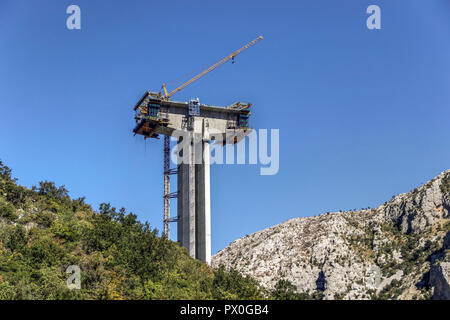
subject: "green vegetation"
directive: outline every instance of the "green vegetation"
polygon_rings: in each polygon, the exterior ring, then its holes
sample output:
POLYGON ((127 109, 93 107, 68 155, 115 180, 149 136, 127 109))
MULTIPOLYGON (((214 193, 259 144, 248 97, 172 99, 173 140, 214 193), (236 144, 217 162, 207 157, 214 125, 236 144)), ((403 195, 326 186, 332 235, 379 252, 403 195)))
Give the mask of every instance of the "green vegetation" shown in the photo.
POLYGON ((450 173, 447 173, 442 180, 441 186, 440 187, 442 192, 446 194, 450 194, 450 173))
POLYGON ((306 300, 317 299, 317 300, 321 299, 318 293, 311 295, 308 293, 298 293, 296 287, 289 281, 284 279, 280 279, 275 286, 274 290, 270 293, 272 298, 278 300, 306 300))
POLYGON ((57 188, 53 182, 41 182, 30 190, 17 184, 15 179, 11 179, 11 170, 0 161, 0 299, 260 299, 267 296, 254 279, 242 275, 234 270, 228 271, 223 268, 215 270, 197 260, 190 258, 187 251, 178 244, 157 235, 157 230, 151 228, 148 223, 140 223, 135 215, 123 209, 117 210, 108 204, 102 204, 97 213, 81 198, 72 200, 64 186, 57 188), (78 265, 81 271, 81 290, 69 290, 66 283, 69 276, 66 271, 70 265, 78 265))

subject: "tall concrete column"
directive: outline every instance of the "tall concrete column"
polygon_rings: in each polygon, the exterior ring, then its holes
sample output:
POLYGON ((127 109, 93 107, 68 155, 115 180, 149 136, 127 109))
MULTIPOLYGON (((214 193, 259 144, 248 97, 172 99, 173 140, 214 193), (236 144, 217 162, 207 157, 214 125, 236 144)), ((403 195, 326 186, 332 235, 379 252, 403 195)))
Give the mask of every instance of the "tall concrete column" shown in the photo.
POLYGON ((202 129, 201 133, 190 132, 185 136, 190 138, 191 143, 184 143, 183 148, 183 153, 186 152, 190 154, 187 163, 181 163, 178 167, 178 240, 183 247, 187 248, 191 256, 209 264, 211 261, 211 238, 210 215, 210 188, 209 135, 208 130, 203 119, 202 129))
POLYGON ((195 185, 195 163, 193 138, 193 132, 188 132, 185 137, 190 141, 184 144, 180 156, 184 158, 184 164, 180 160, 178 175, 178 218, 179 222, 177 236, 178 234, 178 240, 182 246, 188 249, 191 257, 196 257, 196 209, 195 196, 196 192, 195 185))

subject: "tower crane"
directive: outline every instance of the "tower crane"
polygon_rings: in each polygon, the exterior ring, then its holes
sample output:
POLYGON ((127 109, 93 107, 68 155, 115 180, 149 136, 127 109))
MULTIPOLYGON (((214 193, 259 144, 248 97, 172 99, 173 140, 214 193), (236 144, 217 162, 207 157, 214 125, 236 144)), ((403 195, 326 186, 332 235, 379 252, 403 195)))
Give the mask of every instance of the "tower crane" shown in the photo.
POLYGON ((164 90, 164 94, 163 99, 168 100, 175 94, 180 91, 187 86, 214 70, 221 65, 232 59, 233 64, 234 62, 234 58, 242 52, 254 45, 258 42, 264 38, 261 35, 241 48, 230 54, 216 63, 181 85, 169 93, 168 93, 165 82, 162 86, 164 90))

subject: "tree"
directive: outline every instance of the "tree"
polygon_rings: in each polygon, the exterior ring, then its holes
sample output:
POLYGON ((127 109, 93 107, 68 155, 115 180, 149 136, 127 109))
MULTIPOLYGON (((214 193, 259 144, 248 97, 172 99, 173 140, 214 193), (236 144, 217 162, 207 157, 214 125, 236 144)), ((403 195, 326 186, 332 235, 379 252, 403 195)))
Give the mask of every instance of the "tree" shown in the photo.
POLYGON ((212 285, 213 299, 262 299, 263 297, 262 290, 260 289, 256 280, 248 276, 244 276, 234 269, 227 271, 224 266, 220 266, 219 269, 214 272, 214 277, 212 285))
POLYGON ((65 186, 56 187, 54 182, 45 181, 41 181, 40 183, 39 181, 39 188, 37 188, 37 193, 40 195, 46 195, 51 198, 62 200, 66 198, 69 198, 68 191, 65 187, 65 186))
POLYGON ((297 289, 296 288, 289 280, 281 279, 280 279, 275 286, 274 290, 271 293, 272 298, 278 300, 309 300, 314 298, 307 293, 297 293, 297 289))
POLYGON ((3 164, 3 163, 0 159, 0 177, 7 180, 11 180, 11 169, 3 164))

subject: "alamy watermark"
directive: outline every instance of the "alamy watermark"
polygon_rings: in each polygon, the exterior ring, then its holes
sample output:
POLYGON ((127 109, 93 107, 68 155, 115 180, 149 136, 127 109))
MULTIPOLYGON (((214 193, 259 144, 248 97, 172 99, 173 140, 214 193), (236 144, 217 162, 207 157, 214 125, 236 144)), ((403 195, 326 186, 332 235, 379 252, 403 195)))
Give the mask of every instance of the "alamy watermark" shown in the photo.
POLYGON ((71 5, 67 7, 66 12, 66 13, 71 15, 66 19, 66 27, 70 30, 79 29, 77 30, 81 29, 81 10, 79 6, 77 5, 71 5))
POLYGON ((381 29, 381 10, 379 6, 377 5, 369 5, 366 11, 367 14, 372 14, 367 18, 366 23, 366 25, 369 30, 372 30, 377 29, 377 30, 381 29))
MULTIPOLYGON (((66 20, 66 27, 70 30, 81 30, 81 10, 79 6, 74 4, 67 6, 66 13, 70 15, 66 20)), ((371 15, 366 19, 366 25, 369 30, 377 30, 381 29, 381 10, 379 6, 372 4, 367 7, 366 13, 371 15)))
POLYGON ((70 265, 66 270, 66 274, 71 274, 67 280, 67 286, 70 290, 74 289, 78 289, 77 290, 81 289, 81 270, 79 266, 75 265, 70 265))
POLYGON ((220 132, 209 131, 207 135, 190 131, 177 130, 172 133, 172 140, 178 142, 176 146, 171 152, 171 160, 174 165, 184 164, 219 164, 260 165, 260 175, 274 175, 278 173, 279 169, 279 129, 270 129, 270 144, 269 141, 269 133, 268 129, 260 129, 258 130, 252 130, 244 133, 241 131, 224 133, 220 132))
POLYGON ((368 285, 375 289, 379 289, 381 284, 381 268, 376 265, 372 265, 369 269, 370 277, 369 275, 368 281, 368 285))

